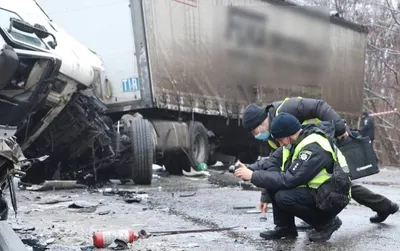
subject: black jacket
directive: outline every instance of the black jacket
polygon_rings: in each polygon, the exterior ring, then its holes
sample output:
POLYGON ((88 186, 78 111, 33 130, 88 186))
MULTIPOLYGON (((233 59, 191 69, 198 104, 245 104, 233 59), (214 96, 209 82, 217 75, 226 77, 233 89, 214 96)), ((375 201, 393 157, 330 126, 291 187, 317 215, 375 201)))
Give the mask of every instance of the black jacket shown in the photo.
MULTIPOLYGON (((335 126, 335 137, 342 135, 346 132, 346 127, 345 123, 336 112, 329 104, 322 100, 313 99, 305 98, 292 97, 286 101, 277 101, 267 106, 266 109, 268 112, 269 121, 271 125, 271 123, 276 114, 276 109, 284 102, 282 106, 279 110, 279 112, 284 112, 294 115, 302 124, 305 120, 317 118, 322 121, 332 121, 335 126)), ((274 140, 271 137, 270 140, 274 140)))
MULTIPOLYGON (((271 157, 273 157, 270 161, 265 161, 265 165, 259 164, 257 165, 264 168, 254 170, 251 181, 255 186, 264 188, 271 191, 276 191, 284 189, 291 189, 306 184, 311 180, 324 168, 331 170, 333 166, 333 161, 332 154, 326 151, 317 143, 312 143, 304 147, 301 151, 308 151, 306 152, 309 156, 307 160, 303 160, 296 158, 292 163, 291 159, 295 148, 299 142, 312 133, 316 133, 320 130, 318 127, 309 125, 303 129, 296 143, 294 143, 288 160, 285 165, 283 173, 281 170, 282 156, 278 162, 278 153, 282 154, 281 148, 273 153, 271 157), (273 167, 271 163, 274 163, 273 167)), ((254 168, 256 164, 252 164, 249 168, 254 168)), ((262 194, 266 194, 264 190, 262 194)))
POLYGON ((361 121, 360 125, 360 129, 359 130, 360 134, 364 137, 368 137, 372 140, 374 140, 374 130, 375 130, 374 126, 374 122, 372 117, 370 116, 364 116, 361 121))

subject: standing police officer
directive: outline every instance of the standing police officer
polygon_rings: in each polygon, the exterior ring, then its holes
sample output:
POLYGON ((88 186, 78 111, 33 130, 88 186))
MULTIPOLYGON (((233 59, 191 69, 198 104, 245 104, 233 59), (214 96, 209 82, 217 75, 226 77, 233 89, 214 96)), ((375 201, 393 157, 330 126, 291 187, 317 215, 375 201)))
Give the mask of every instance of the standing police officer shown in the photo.
POLYGON ((373 118, 370 116, 369 116, 368 112, 363 112, 362 114, 361 121, 359 129, 361 136, 365 137, 369 137, 372 143, 374 140, 374 134, 375 136, 374 130, 375 130, 373 118))
MULTIPOLYGON (((282 101, 276 101, 269 105, 264 109, 255 104, 251 104, 246 107, 243 116, 243 127, 250 131, 256 138, 263 141, 267 141, 269 146, 274 150, 278 148, 277 143, 270 135, 270 126, 272 119, 281 112, 285 112, 293 115, 303 124, 314 123, 322 121, 332 121, 335 125, 335 136, 339 139, 348 136, 345 123, 329 104, 321 100, 296 97, 292 98, 287 98, 282 101)), ((369 219, 373 223, 380 223, 386 220, 388 216, 397 212, 399 208, 398 205, 382 195, 374 193, 363 186, 356 184, 352 184, 352 198, 360 204, 365 206, 378 213, 369 219)), ((269 159, 261 160, 248 166, 251 170, 257 170, 261 169, 265 170, 276 164, 276 159, 272 155, 269 159)), ((260 207, 262 211, 266 210, 268 201, 270 202, 267 191, 263 190, 260 202, 260 207)))
MULTIPOLYGON (((334 162, 338 161, 341 167, 348 166, 344 157, 338 150, 338 154, 335 153, 330 142, 327 138, 327 134, 315 126, 309 125, 301 130, 301 125, 297 118, 290 114, 282 112, 273 121, 271 127, 271 134, 278 142, 281 147, 279 150, 273 153, 274 159, 280 159, 280 164, 267 170, 258 170, 254 172, 243 165, 235 171, 235 175, 245 180, 249 180, 258 187, 262 187, 266 188, 270 196, 273 207, 274 222, 276 226, 274 230, 263 232, 259 235, 266 239, 294 238, 297 237, 297 230, 295 225, 294 216, 299 217, 314 228, 308 237, 313 241, 327 241, 335 231, 340 228, 342 223, 336 214, 329 213, 318 208, 314 193, 318 191, 319 186, 329 179, 332 175, 334 162)), ((347 203, 341 207, 339 212, 348 204, 347 203)), ((350 190, 344 192, 348 195, 350 190)))

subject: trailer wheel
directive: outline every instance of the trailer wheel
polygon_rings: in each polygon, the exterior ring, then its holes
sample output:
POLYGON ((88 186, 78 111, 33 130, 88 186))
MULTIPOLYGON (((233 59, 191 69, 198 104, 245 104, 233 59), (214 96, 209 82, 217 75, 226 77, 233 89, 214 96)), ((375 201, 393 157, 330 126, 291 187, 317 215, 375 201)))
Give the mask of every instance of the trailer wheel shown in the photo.
POLYGON ((188 151, 179 153, 179 154, 173 156, 169 156, 164 164, 167 170, 171 174, 182 174, 182 170, 190 172, 192 166, 195 170, 197 164, 202 163, 207 163, 208 161, 210 150, 209 140, 207 130, 202 123, 195 121, 190 121, 189 124, 189 132, 190 146, 188 151), (189 158, 190 155, 191 161, 189 158))
POLYGON ((131 122, 130 130, 131 148, 132 153, 131 174, 131 178, 136 184, 140 184, 144 185, 151 184, 153 171, 152 167, 154 155, 154 146, 153 144, 151 127, 149 121, 144 119, 136 119, 131 122))
MULTIPOLYGON (((207 163, 208 161, 210 150, 209 140, 207 130, 202 123, 196 121, 193 121, 189 122, 189 129, 190 145, 189 154, 195 163, 196 165, 203 162, 203 163, 207 163)), ((191 164, 190 161, 188 163, 189 165, 191 164)), ((190 170, 190 166, 189 167, 188 169, 190 170)))

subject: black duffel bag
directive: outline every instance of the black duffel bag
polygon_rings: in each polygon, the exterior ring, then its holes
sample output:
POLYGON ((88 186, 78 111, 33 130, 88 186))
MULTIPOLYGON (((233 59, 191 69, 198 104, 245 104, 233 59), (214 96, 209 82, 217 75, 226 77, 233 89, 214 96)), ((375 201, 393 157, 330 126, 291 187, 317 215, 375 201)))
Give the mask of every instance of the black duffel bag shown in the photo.
MULTIPOLYGON (((332 170, 326 170, 333 175, 315 190, 315 194, 316 206, 323 211, 328 213, 332 215, 337 215, 347 206, 350 201, 350 196, 349 196, 351 184, 351 180, 348 173, 346 173, 336 160, 333 165, 332 170)), ((330 145, 333 147, 336 157, 337 155, 336 146, 330 145)))
POLYGON ((367 137, 355 137, 351 136, 337 142, 337 146, 345 157, 348 165, 351 179, 353 180, 364 177, 379 173, 379 168, 377 164, 377 158, 370 139, 367 137))

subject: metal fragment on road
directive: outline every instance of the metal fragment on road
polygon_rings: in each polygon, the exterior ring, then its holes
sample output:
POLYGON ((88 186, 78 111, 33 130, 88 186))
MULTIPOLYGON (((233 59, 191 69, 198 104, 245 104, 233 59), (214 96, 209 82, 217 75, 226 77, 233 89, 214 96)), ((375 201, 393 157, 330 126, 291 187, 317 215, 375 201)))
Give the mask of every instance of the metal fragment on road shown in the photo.
POLYGON ((112 211, 110 210, 106 210, 98 212, 99 215, 106 215, 110 213, 112 211))
POLYGON ((250 210, 246 211, 246 214, 258 214, 262 213, 258 210, 250 210))
POLYGON ((234 206, 233 208, 234 210, 249 209, 253 209, 257 207, 254 206, 234 206))
POLYGON ((147 234, 145 230, 141 230, 139 233, 139 236, 143 236, 147 237, 152 236, 158 236, 173 235, 180 234, 193 233, 212 232, 228 231, 231 230, 238 228, 240 226, 234 226, 236 227, 218 228, 201 229, 187 230, 182 230, 162 231, 157 231, 148 233, 147 234))
POLYGON ((193 192, 195 193, 187 194, 182 194, 178 196, 180 197, 191 197, 195 195, 196 195, 197 192, 193 192))

